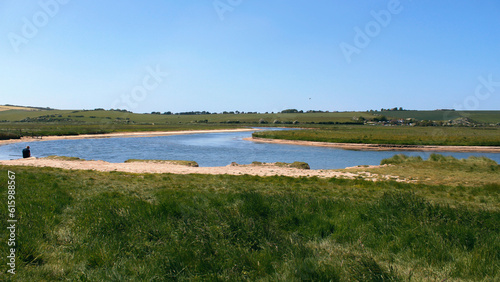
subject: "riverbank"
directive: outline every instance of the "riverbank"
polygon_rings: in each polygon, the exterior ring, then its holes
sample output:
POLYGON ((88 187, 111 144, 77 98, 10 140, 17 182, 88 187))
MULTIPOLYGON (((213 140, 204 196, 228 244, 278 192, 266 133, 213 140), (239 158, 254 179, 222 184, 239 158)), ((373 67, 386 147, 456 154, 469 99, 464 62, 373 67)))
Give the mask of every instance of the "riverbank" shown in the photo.
POLYGON ((313 177, 329 178, 336 177, 351 179, 359 177, 357 173, 334 171, 336 170, 310 170, 276 166, 272 164, 252 165, 240 165, 236 164, 220 167, 192 167, 188 166, 164 163, 150 162, 112 163, 99 160, 68 160, 41 158, 33 158, 9 160, 0 161, 0 165, 17 166, 46 167, 60 168, 71 170, 89 170, 106 172, 115 171, 134 173, 149 173, 196 174, 223 175, 242 175, 265 176, 313 177))
MULTIPOLYGON (((348 150, 390 151, 431 151, 454 152, 473 152, 496 153, 500 153, 500 146, 448 146, 426 145, 408 145, 386 144, 372 144, 350 143, 336 143, 311 141, 276 139, 253 137, 249 137, 242 140, 264 143, 285 144, 308 146, 327 147, 338 148, 348 150)), ((240 129, 227 129, 205 130, 168 131, 123 132, 100 134, 89 134, 62 136, 48 136, 40 138, 28 137, 24 137, 20 139, 0 140, 0 146, 13 143, 26 142, 51 141, 54 140, 113 138, 150 137, 176 135, 212 133, 245 132, 249 132, 259 130, 254 128, 244 128, 240 129)))
POLYGON ((240 129, 227 129, 205 130, 197 130, 175 131, 155 131, 133 132, 122 132, 102 134, 90 134, 74 135, 60 136, 32 137, 23 137, 19 139, 0 140, 0 145, 23 142, 29 142, 46 141, 70 139, 88 139, 111 138, 120 138, 143 137, 153 137, 160 136, 177 135, 192 134, 215 133, 240 132, 254 131, 258 129, 252 128, 244 128, 240 129))
POLYGON ((500 147, 488 146, 446 146, 424 145, 404 145, 382 144, 371 144, 349 143, 335 143, 310 141, 275 139, 252 137, 250 137, 243 140, 263 143, 286 144, 308 146, 329 147, 350 150, 390 151, 431 151, 454 152, 473 152, 496 153, 500 153, 500 147))

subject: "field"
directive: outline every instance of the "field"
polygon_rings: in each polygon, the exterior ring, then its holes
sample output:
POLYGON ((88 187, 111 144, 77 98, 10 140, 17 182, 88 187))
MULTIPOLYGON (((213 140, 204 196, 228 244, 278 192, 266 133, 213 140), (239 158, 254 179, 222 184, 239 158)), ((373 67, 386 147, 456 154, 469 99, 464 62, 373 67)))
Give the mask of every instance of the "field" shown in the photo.
POLYGON ((468 118, 477 123, 494 124, 500 123, 500 113, 497 111, 385 111, 381 112, 377 112, 391 118, 411 118, 419 120, 432 120, 439 121, 452 120, 460 118, 468 118))
MULTIPOLYGON (((415 176, 426 170, 435 170, 418 184, 388 181, 374 182, 361 180, 273 177, 156 174, 133 174, 116 172, 72 171, 49 168, 0 167, 0 183, 7 183, 7 169, 16 172, 16 211, 19 220, 17 232, 17 275, 6 274, 8 267, 5 263, 1 266, 0 280, 31 281, 76 280, 104 281, 113 280, 231 280, 298 281, 302 280, 341 281, 475 280, 498 281, 500 277, 500 221, 498 165, 485 159, 453 160, 436 155, 427 161, 398 156, 385 161, 394 165, 382 169, 408 172, 408 166, 421 169, 415 176), (445 173, 449 177, 439 185, 429 184, 429 178, 445 173), (467 177, 478 180, 466 182, 467 177), (491 179, 483 183, 479 179, 491 179)), ((0 253, 8 254, 6 240, 0 247, 0 253)), ((3 226, 0 233, 5 239, 9 231, 3 226)), ((7 214, 6 205, 0 205, 0 214, 7 214)), ((1 185, 2 195, 6 195, 6 185, 1 185)))
POLYGON ((0 105, 0 111, 17 110, 32 111, 37 109, 26 107, 10 106, 4 105, 0 105))
POLYGON ((261 131, 253 133, 253 137, 264 138, 294 140, 342 143, 383 144, 412 145, 447 145, 454 146, 458 145, 471 146, 500 146, 500 127, 424 127, 394 126, 388 127, 363 125, 365 126, 337 126, 326 129, 316 129, 285 131, 261 131))
MULTIPOLYGON (((265 126, 297 127, 321 129, 333 129, 340 134, 349 129, 353 134, 353 139, 363 142, 392 142, 390 141, 376 140, 379 136, 394 137, 395 144, 405 144, 413 142, 427 144, 435 141, 441 144, 459 144, 468 143, 467 138, 477 138, 478 133, 485 134, 484 144, 498 144, 497 139, 489 137, 499 132, 473 131, 468 131, 465 136, 460 134, 465 130, 449 130, 441 126, 439 130, 433 129, 408 129, 402 130, 402 134, 409 134, 404 138, 397 134, 384 135, 389 131, 378 126, 374 128, 364 127, 356 127, 367 121, 376 121, 382 119, 395 121, 399 119, 410 119, 415 123, 441 122, 452 120, 466 121, 467 125, 479 125, 480 127, 499 128, 496 124, 500 122, 500 112, 494 111, 383 111, 361 112, 316 112, 294 113, 250 113, 230 112, 215 114, 163 114, 158 113, 150 114, 140 114, 119 110, 44 110, 40 108, 20 108, 0 111, 0 139, 8 139, 30 136, 93 134, 130 131, 163 131, 209 129, 218 129, 265 126), (338 127, 338 125, 357 125, 353 127, 338 127), (444 141, 443 134, 448 136, 444 141)), ((336 139, 326 131, 317 131, 312 137, 322 139, 336 139)))
POLYGON ((305 124, 323 122, 340 123, 353 122, 352 116, 359 115, 373 116, 365 113, 315 113, 293 114, 268 113, 258 114, 211 114, 187 115, 140 114, 118 111, 94 110, 90 111, 78 110, 74 111, 64 110, 36 111, 11 110, 0 112, 0 139, 2 134, 9 138, 13 138, 21 136, 32 136, 91 134, 131 131, 163 131, 209 129, 240 128, 250 126, 291 126, 295 120, 305 124))
MULTIPOLYGON (((398 155, 383 161, 387 166, 372 168, 360 167, 349 170, 360 175, 358 180, 310 177, 305 178, 214 175, 138 174, 129 173, 0 166, 0 191, 7 201, 8 171, 15 171, 16 257, 16 275, 7 274, 9 267, 5 262, 0 267, 0 281, 52 281, 61 280, 104 281, 222 280, 227 281, 253 280, 273 281, 498 281, 500 277, 500 176, 498 164, 482 157, 461 160, 435 155, 428 160, 398 155), (384 175, 394 179, 404 179, 408 182, 385 181, 384 175), (379 179, 375 183, 364 178, 379 179)), ((18 138, 22 135, 67 135, 132 131, 157 131, 234 128, 261 126, 284 126, 309 128, 302 130, 254 133, 256 137, 333 142, 433 145, 481 145, 500 146, 499 112, 405 111, 319 113, 239 113, 184 115, 138 114, 120 111, 88 110, 47 110, 30 108, 0 110, 0 138, 18 138), (396 126, 362 125, 362 120, 380 120, 383 115, 386 119, 442 120, 465 119, 472 126, 396 126)), ((4 219, 0 229, 1 238, 8 238, 10 232, 4 219)), ((4 239, 0 252, 5 259, 11 248, 4 239)), ((0 208, 0 214, 7 215, 9 211, 5 202, 0 208)))

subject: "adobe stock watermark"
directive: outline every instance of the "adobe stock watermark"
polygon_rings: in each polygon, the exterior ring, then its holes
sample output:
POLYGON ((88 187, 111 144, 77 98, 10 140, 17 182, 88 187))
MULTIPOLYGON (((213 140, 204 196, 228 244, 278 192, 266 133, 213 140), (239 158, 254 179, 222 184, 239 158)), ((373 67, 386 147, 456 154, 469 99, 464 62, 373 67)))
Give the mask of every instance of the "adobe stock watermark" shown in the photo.
MULTIPOLYGON (((474 94, 468 96, 464 99, 463 103, 458 104, 454 104, 453 109, 459 111, 459 115, 465 118, 469 117, 468 113, 462 111, 475 110, 479 109, 481 102, 486 100, 490 98, 492 94, 496 92, 496 88, 500 88, 500 81, 494 81, 491 73, 486 79, 483 75, 478 77, 478 83, 475 88, 474 94)), ((436 127, 432 134, 433 140, 441 140, 447 135, 441 127, 436 127)), ((450 111, 446 111, 442 118, 443 122, 447 123, 451 122, 450 111)))
POLYGON ((345 42, 341 42, 339 46, 348 64, 352 62, 352 56, 355 54, 359 55, 363 50, 369 46, 373 38, 377 37, 381 33, 382 29, 387 27, 392 22, 393 16, 401 13, 404 8, 399 0, 390 0, 387 4, 387 8, 377 12, 373 10, 370 13, 373 19, 364 25, 364 28, 354 27, 354 31, 355 33, 352 44, 345 42))
POLYGON ((213 2, 213 6, 218 16, 221 21, 224 21, 225 17, 226 12, 232 12, 234 11, 236 7, 240 6, 243 2, 243 0, 216 0, 214 1, 213 2))
POLYGON ((493 75, 489 74, 487 78, 480 76, 478 78, 478 83, 476 87, 473 95, 467 96, 461 104, 455 104, 454 107, 457 110, 477 110, 479 107, 482 101, 489 99, 496 90, 496 88, 500 87, 500 81, 493 81, 493 75))
POLYGON ((147 74, 142 78, 142 83, 132 88, 131 93, 122 94, 119 99, 116 99, 112 104, 112 108, 125 109, 129 111, 134 109, 138 107, 138 103, 144 101, 150 93, 154 91, 164 80, 168 75, 168 73, 161 71, 159 65, 156 65, 155 68, 150 66, 146 67, 147 74))
POLYGON ((23 24, 21 28, 20 33, 11 32, 8 34, 8 38, 13 49, 15 53, 19 53, 21 46, 28 44, 30 40, 36 37, 39 32, 41 28, 47 26, 50 21, 50 19, 55 17, 60 11, 60 7, 67 4, 71 0, 42 0, 38 2, 40 9, 33 14, 31 18, 23 17, 22 20, 23 24))
POLYGON ((7 201, 8 213, 7 225, 8 233, 7 245, 8 247, 7 264, 10 268, 6 271, 11 274, 16 274, 16 253, 17 249, 16 242, 17 233, 16 232, 17 228, 16 203, 16 176, 15 172, 9 170, 7 173, 8 179, 7 183, 8 185, 7 201))
MULTIPOLYGON (((147 97, 163 83, 165 79, 169 74, 161 70, 159 65, 156 65, 154 68, 150 66, 146 67, 146 73, 143 77, 140 84, 133 87, 129 93, 122 94, 121 96, 112 102, 111 107, 113 109, 119 109, 124 110, 124 114, 119 118, 126 120, 131 111, 135 109, 139 106, 139 103, 145 101, 147 97)), ((101 125, 102 129, 113 127, 112 121, 108 120, 103 120, 105 124, 101 125)))

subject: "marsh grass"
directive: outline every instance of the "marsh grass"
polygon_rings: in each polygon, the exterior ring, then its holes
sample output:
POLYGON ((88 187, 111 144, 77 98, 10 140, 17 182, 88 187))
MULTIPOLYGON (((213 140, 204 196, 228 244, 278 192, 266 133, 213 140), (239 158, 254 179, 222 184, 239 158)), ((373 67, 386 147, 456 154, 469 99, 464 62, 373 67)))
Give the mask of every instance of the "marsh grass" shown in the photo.
POLYGON ((429 185, 467 186, 498 185, 500 182, 500 166, 494 161, 485 157, 479 157, 471 156, 466 159, 457 159, 451 156, 445 156, 438 154, 431 154, 427 161, 419 157, 411 157, 399 154, 390 158, 382 160, 381 164, 390 164, 390 166, 364 170, 379 174, 396 175, 405 178, 414 179, 421 183, 429 185))
POLYGON ((472 146, 500 146, 500 128, 480 128, 458 127, 421 127, 399 126, 388 127, 378 126, 336 126, 328 129, 313 129, 286 131, 260 131, 252 133, 254 137, 263 138, 293 140, 339 143, 383 144, 408 145, 448 145, 455 146, 459 145, 472 146))
MULTIPOLYGON (((87 281, 160 280, 234 280, 295 281, 307 280, 334 281, 369 281, 432 280, 496 280, 500 279, 499 234, 500 211, 470 205, 467 200, 457 200, 455 205, 439 204, 422 192, 426 186, 391 182, 371 182, 358 180, 279 177, 149 174, 134 174, 118 172, 74 171, 48 168, 8 167, 16 172, 19 222, 18 245, 18 272, 15 277, 6 274, 7 265, 1 265, 0 280, 33 281, 79 280, 87 281)), ((7 167, 0 167, 0 182, 7 183, 7 167)), ((7 244, 0 244, 0 253, 7 254, 7 244)), ((473 188, 461 187, 466 191, 473 189, 497 189, 479 186, 473 188)), ((6 214, 6 205, 0 205, 0 214, 6 214)), ((7 228, 1 228, 0 235, 5 238, 7 228)), ((7 187, 1 185, 3 195, 7 187)))
POLYGON ((197 167, 199 166, 197 162, 196 161, 176 160, 161 160, 133 159, 129 159, 124 162, 126 163, 138 163, 136 162, 143 163, 160 163, 169 164, 182 165, 192 167, 197 167))

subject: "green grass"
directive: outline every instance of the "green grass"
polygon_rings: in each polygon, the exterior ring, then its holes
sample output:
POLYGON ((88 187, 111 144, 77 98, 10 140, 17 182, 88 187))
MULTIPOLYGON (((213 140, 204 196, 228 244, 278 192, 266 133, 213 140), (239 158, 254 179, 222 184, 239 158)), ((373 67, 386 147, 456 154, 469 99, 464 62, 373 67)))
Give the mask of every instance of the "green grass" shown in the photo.
POLYGON ((360 117, 373 118, 372 114, 361 112, 282 114, 278 113, 248 114, 171 115, 143 114, 115 111, 93 110, 61 110, 39 111, 7 110, 9 111, 0 111, 0 139, 10 139, 22 136, 74 135, 83 134, 99 134, 115 132, 148 131, 200 130, 238 128, 253 126, 293 126, 295 121, 310 126, 329 126, 326 124, 345 123, 352 123, 355 116, 360 117))
MULTIPOLYGON (((493 160, 483 157, 476 157, 472 156, 466 159, 457 159, 451 156, 445 156, 437 154, 432 154, 426 161, 419 157, 415 157, 398 154, 390 158, 382 160, 381 164, 388 164, 389 166, 368 169, 364 168, 356 168, 355 171, 366 171, 382 175, 392 175, 411 180, 424 184, 433 186, 440 185, 445 185, 449 187, 455 187, 448 192, 453 198, 457 197, 468 197, 474 202, 479 203, 486 200, 496 207, 500 208, 500 196, 496 193, 466 194, 461 191, 463 186, 472 187, 490 187, 488 191, 497 189, 500 182, 500 166, 493 160)), ((476 189, 477 192, 481 191, 476 189)))
MULTIPOLYGON (((17 237, 17 275, 6 274, 7 264, 0 266, 0 280, 32 281, 83 280, 89 281, 130 280, 214 280, 237 281, 241 280, 290 281, 313 280, 353 281, 460 280, 498 280, 500 265, 500 211, 486 202, 482 207, 474 204, 468 197, 454 198, 447 194, 448 187, 441 188, 392 182, 370 182, 358 180, 278 177, 150 174, 135 174, 115 172, 75 171, 47 168, 10 167, 0 166, 0 183, 7 183, 7 169, 16 172, 16 203, 19 226, 17 237), (434 200, 447 198, 447 202, 434 200)), ((488 186, 462 187, 463 193, 498 194, 498 185, 494 188, 488 186)), ((8 232, 4 225, 0 230, 0 236, 5 239, 8 232)), ((0 243, 0 253, 6 255, 8 246, 0 243)), ((7 214, 6 205, 0 205, 0 214, 7 214)), ((6 185, 1 185, 2 195, 6 195, 6 185)))
MULTIPOLYGON (((37 111, 15 110, 0 111, 0 139, 10 139, 22 136, 32 136, 94 134, 100 134, 114 132, 145 131, 161 131, 184 130, 213 129, 239 128, 251 126, 280 126, 284 127, 333 128, 339 124, 359 124, 364 122, 357 120, 361 117, 366 120, 372 120, 383 115, 390 119, 411 118, 418 120, 431 120, 440 121, 466 117, 473 122, 483 125, 500 124, 500 115, 498 111, 395 111, 373 112, 338 112, 306 113, 266 113, 232 114, 177 115, 141 114, 111 110, 41 110, 37 111)), ((434 135, 443 133, 433 128, 434 135)))
POLYGON ((371 114, 366 112, 351 112, 307 113, 272 113, 238 114, 215 114, 193 115, 169 115, 141 114, 117 111, 91 110, 60 110, 38 111, 7 110, 9 111, 0 111, 0 121, 16 122, 30 118, 33 122, 40 121, 46 121, 60 122, 70 120, 74 122, 87 123, 94 123, 125 122, 128 120, 132 123, 167 123, 171 124, 182 123, 204 123, 205 119, 209 123, 224 123, 228 121, 238 121, 241 123, 258 123, 260 119, 272 124, 276 119, 283 122, 292 122, 296 120, 304 122, 313 122, 336 121, 340 122, 347 121, 352 121, 354 117, 361 117, 370 118, 375 117, 371 114))
POLYGON ((126 160, 125 163, 141 162, 148 163, 159 163, 172 164, 188 166, 193 167, 197 167, 199 166, 197 162, 193 161, 179 160, 151 160, 133 159, 128 159, 130 160, 126 160))
POLYGON ((398 126, 391 127, 373 126, 338 126, 327 129, 316 129, 285 131, 261 131, 253 133, 253 137, 264 138, 294 140, 342 143, 385 144, 410 145, 449 145, 453 146, 458 145, 483 146, 500 146, 500 128, 448 127, 420 127, 398 126))
POLYGON ((300 162, 296 161, 292 163, 278 162, 276 162, 275 165, 279 167, 288 167, 302 169, 310 169, 310 168, 309 164, 305 162, 300 162))

